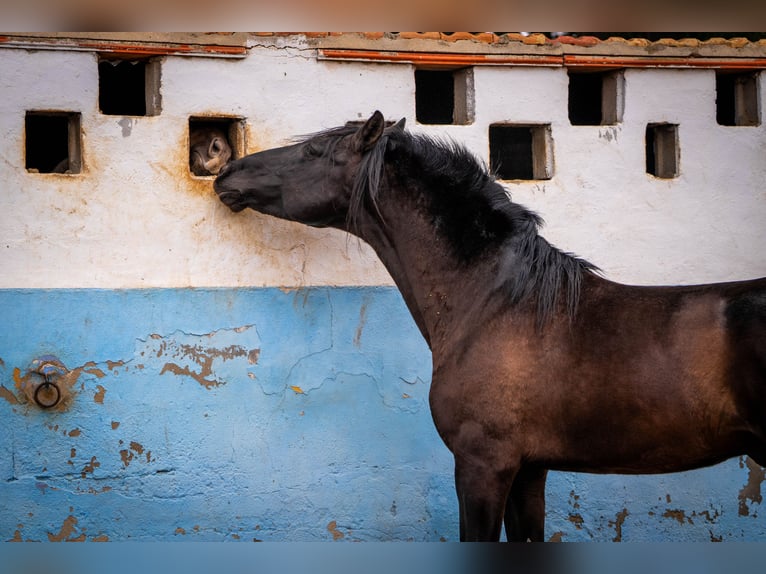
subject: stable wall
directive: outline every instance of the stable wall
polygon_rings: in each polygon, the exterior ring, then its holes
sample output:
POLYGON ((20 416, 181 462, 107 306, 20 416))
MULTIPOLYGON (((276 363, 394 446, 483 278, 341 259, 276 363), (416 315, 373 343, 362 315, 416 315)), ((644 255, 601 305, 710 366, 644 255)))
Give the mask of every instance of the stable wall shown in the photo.
MULTIPOLYGON (((287 143, 291 137, 366 117, 379 108, 388 119, 407 118, 408 129, 455 138, 488 162, 487 126, 499 122, 551 124, 553 178, 505 183, 514 199, 539 212, 549 222, 543 232, 550 241, 595 263, 613 280, 645 284, 720 281, 766 275, 764 127, 724 127, 715 122, 715 74, 714 70, 626 69, 623 121, 615 126, 571 126, 567 114, 567 71, 561 67, 474 67, 475 119, 469 125, 426 126, 416 123, 413 65, 316 60, 316 51, 300 38, 252 41, 247 57, 236 59, 167 56, 161 59, 161 114, 143 117, 106 116, 98 110, 97 54, 85 51, 0 49, 1 303, 0 378, 0 537, 4 540, 456 540, 459 534, 450 455, 432 427, 427 400, 431 358, 388 274, 368 247, 338 231, 311 229, 249 212, 233 214, 214 197, 211 178, 196 178, 188 172, 188 117, 209 115, 244 118, 245 150, 251 152, 287 143), (83 173, 37 175, 24 169, 24 114, 31 109, 81 113, 83 173), (52 353, 75 373, 72 402, 63 410, 43 411, 28 402, 19 387, 32 359, 52 353), (644 130, 650 121, 679 124, 680 175, 662 180, 645 173, 644 130)), ((760 511, 763 470, 744 458, 699 471, 654 477, 602 477, 554 472, 549 479, 547 537, 556 540, 760 540, 766 533, 760 511)))

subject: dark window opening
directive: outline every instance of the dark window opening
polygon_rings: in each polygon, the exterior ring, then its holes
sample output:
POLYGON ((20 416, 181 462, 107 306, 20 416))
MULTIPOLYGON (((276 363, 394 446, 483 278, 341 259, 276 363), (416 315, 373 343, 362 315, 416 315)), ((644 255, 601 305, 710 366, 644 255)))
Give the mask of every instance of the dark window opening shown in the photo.
POLYGON ((716 73, 716 119, 718 124, 728 126, 760 126, 759 100, 758 93, 758 77, 756 73, 735 73, 722 71, 716 73))
POLYGON ((67 112, 27 112, 25 119, 25 166, 28 171, 35 173, 81 173, 80 122, 80 114, 67 112))
POLYGON ((438 125, 451 124, 465 125, 473 122, 473 72, 471 68, 455 70, 415 70, 415 79, 416 119, 420 124, 434 124, 438 125))
POLYGON ((113 60, 101 59, 98 64, 99 76, 99 106, 102 113, 107 115, 138 116, 156 115, 160 114, 159 75, 159 61, 153 60, 113 60))
POLYGON ((673 124, 649 124, 646 129, 645 143, 646 147, 646 172, 656 177, 669 179, 677 177, 679 172, 678 165, 679 161, 678 126, 673 124))
POLYGON ((490 169, 499 179, 510 180, 523 180, 550 179, 552 175, 550 125, 517 125, 495 124, 489 127, 490 169))
POLYGON ((570 71, 568 72, 569 80, 568 105, 569 118, 572 125, 612 125, 622 121, 623 95, 623 75, 621 71, 599 72, 570 71))
POLYGON ((569 118, 572 125, 600 125, 602 121, 602 74, 574 74, 569 72, 569 96, 568 100, 569 118))
POLYGON ((198 176, 207 176, 216 175, 226 162, 243 157, 245 148, 244 135, 244 118, 198 116, 189 118, 189 169, 192 174, 198 176))

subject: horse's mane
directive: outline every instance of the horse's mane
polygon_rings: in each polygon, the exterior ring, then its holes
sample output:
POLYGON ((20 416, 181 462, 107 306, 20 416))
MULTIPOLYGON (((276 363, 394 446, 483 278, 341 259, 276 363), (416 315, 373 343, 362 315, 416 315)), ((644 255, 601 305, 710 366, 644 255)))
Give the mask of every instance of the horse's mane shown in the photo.
MULTIPOLYGON (((453 141, 408 132, 395 127, 387 129, 374 147, 364 156, 353 186, 347 222, 349 230, 356 230, 359 215, 366 205, 379 213, 377 205, 381 191, 380 186, 386 161, 394 165, 395 176, 403 187, 426 196, 427 209, 434 225, 445 237, 455 257, 463 264, 470 263, 493 249, 499 254, 497 269, 499 283, 513 305, 526 301, 531 297, 536 298, 538 322, 543 325, 554 313, 563 288, 569 317, 575 316, 584 272, 598 272, 596 266, 572 254, 559 250, 537 233, 544 221, 538 214, 512 201, 506 189, 497 182, 484 163, 465 147, 453 141)), ((316 134, 327 136, 344 136, 355 132, 359 126, 348 125, 316 134)))

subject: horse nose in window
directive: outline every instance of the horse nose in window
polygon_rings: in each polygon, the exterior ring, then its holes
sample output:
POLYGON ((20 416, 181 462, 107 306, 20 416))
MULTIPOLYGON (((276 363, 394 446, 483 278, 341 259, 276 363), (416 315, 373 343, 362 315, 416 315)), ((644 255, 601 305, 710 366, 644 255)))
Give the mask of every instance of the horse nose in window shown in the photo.
POLYGON ((231 169, 232 163, 234 162, 230 161, 229 161, 221 167, 217 175, 217 178, 221 178, 225 176, 231 169))

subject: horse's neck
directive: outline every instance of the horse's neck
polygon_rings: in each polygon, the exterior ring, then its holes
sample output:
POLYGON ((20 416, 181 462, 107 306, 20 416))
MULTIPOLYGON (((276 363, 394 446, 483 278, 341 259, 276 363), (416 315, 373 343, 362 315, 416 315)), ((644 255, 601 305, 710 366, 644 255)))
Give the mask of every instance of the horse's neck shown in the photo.
POLYGON ((442 345, 463 322, 472 318, 479 319, 472 310, 484 309, 483 295, 488 292, 485 283, 486 273, 481 273, 480 264, 473 268, 461 263, 451 254, 446 241, 438 236, 430 223, 413 210, 399 209, 389 213, 383 212, 384 224, 378 219, 370 217, 359 234, 374 249, 396 283, 418 327, 431 348, 442 345))

